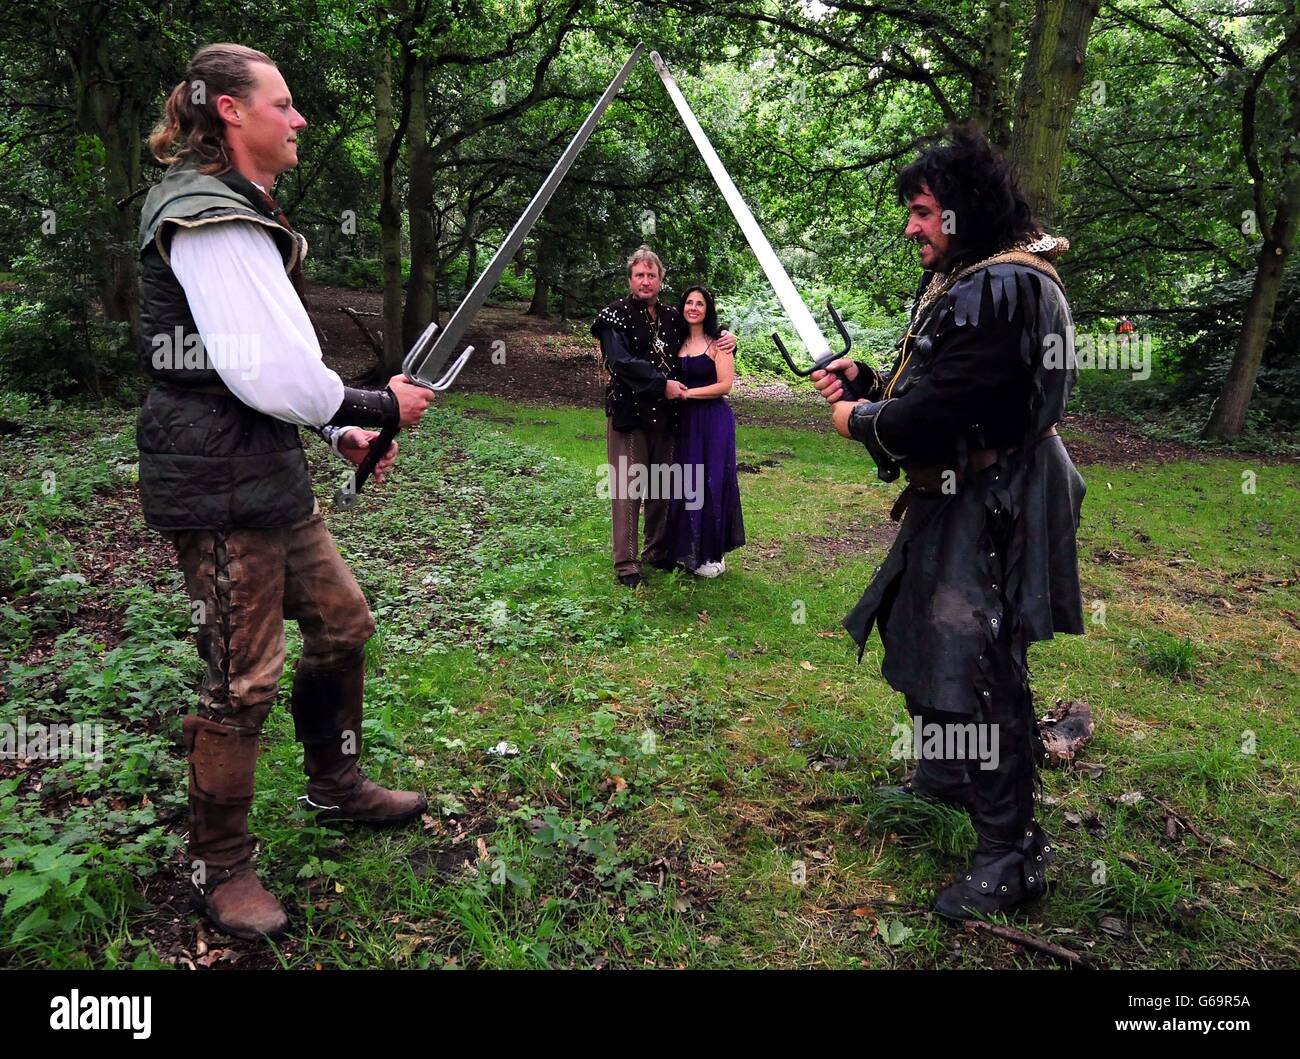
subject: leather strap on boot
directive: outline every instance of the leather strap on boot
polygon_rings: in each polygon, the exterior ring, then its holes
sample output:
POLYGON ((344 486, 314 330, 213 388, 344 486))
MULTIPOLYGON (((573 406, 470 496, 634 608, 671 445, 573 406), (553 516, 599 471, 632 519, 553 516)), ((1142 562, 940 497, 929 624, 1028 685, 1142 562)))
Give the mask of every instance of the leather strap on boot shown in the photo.
POLYGON ((192 714, 182 720, 189 767, 189 785, 191 880, 196 906, 220 929, 242 938, 275 937, 287 928, 287 918, 278 900, 263 887, 251 864, 256 841, 248 833, 247 820, 253 797, 258 732, 252 728, 225 724, 192 714))
POLYGON ((936 911, 948 918, 957 920, 1006 912, 1046 892, 1046 869, 1054 858, 1052 844, 1036 823, 1030 823, 1016 849, 1000 854, 978 852, 963 877, 939 894, 935 906, 936 911))

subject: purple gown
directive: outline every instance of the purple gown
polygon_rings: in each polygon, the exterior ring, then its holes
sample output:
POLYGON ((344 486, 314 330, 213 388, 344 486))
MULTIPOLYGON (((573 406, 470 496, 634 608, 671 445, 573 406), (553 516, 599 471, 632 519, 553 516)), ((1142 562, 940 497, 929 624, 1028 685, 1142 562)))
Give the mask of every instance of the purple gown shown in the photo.
MULTIPOLYGON (((691 399, 679 401, 679 416, 673 462, 681 467, 686 490, 674 491, 668 514, 668 545, 670 557, 692 569, 702 564, 721 560, 725 553, 744 545, 745 537, 737 475, 735 418, 724 396, 705 400, 691 399), (692 504, 681 493, 691 489, 697 500, 692 504), (702 505, 697 501, 702 491, 702 505)), ((706 354, 677 358, 678 378, 689 389, 717 383, 716 363, 706 354)))

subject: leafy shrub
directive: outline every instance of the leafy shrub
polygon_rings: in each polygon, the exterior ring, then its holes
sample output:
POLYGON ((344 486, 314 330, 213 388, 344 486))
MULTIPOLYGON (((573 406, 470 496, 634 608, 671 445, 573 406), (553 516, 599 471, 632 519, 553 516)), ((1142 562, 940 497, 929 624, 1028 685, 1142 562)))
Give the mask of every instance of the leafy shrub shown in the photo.
MULTIPOLYGON (((119 930, 123 914, 142 905, 136 879, 156 873, 178 847, 181 839, 165 827, 183 806, 183 761, 174 753, 196 663, 188 638, 188 613, 183 596, 161 595, 141 587, 122 593, 126 614, 123 641, 109 650, 74 628, 57 638, 52 655, 33 666, 12 662, 5 682, 11 695, 0 707, 0 721, 12 726, 75 723, 93 732, 82 752, 35 763, 33 770, 0 783, 0 897, 0 952, 22 953, 27 961, 48 965, 73 965, 88 959, 59 939, 106 939, 119 930), (21 791, 24 781, 37 774, 41 781, 21 791)), ((48 598, 42 588, 39 604, 66 607, 66 601, 48 598)))
POLYGON ((87 389, 102 394, 108 380, 135 374, 135 360, 130 354, 130 329, 127 323, 97 320, 77 321, 46 303, 19 301, 10 297, 0 304, 0 347, 5 351, 0 360, 0 386, 31 394, 64 394, 87 389))
MULTIPOLYGON (((383 272, 381 259, 375 258, 338 257, 330 260, 320 261, 309 258, 307 268, 309 278, 314 281, 332 286, 368 290, 381 289, 383 284, 383 272)), ((404 259, 403 266, 404 278, 408 273, 408 263, 404 259)))

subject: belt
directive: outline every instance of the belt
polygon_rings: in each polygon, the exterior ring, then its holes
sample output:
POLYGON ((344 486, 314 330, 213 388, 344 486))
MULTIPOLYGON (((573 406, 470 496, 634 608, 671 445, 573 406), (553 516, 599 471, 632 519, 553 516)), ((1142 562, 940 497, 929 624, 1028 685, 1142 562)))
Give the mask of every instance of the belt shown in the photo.
POLYGON ((161 379, 155 377, 152 381, 154 385, 167 389, 187 394, 234 397, 233 392, 226 386, 219 384, 183 385, 161 379))
MULTIPOLYGON (((1017 446, 1003 450, 989 448, 973 450, 969 453, 965 469, 955 469, 955 478, 952 477, 955 468, 939 466, 903 466, 908 484, 893 506, 890 517, 897 522, 902 516, 910 501, 910 494, 914 492, 926 495, 943 493, 945 484, 963 481, 965 475, 983 470, 997 462, 1000 452, 1013 453, 1017 451, 1017 446)), ((1038 441, 1058 434, 1054 424, 1040 433, 1038 441)))

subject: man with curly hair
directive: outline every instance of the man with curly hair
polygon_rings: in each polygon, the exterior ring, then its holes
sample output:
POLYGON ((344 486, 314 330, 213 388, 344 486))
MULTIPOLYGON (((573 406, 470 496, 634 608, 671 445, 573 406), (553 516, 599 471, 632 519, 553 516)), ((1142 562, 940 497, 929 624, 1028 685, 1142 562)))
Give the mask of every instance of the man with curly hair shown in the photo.
POLYGON ((862 650, 874 624, 884 645, 883 675, 905 698, 915 731, 916 771, 893 796, 932 798, 967 810, 979 839, 971 865, 937 897, 936 911, 953 920, 1004 912, 1043 893, 1053 846, 1034 820, 1033 802, 1041 745, 1029 685, 1026 650, 1031 642, 1084 631, 1075 539, 1085 486, 1056 431, 1076 375, 1069 347, 1074 329, 1061 281, 1051 262, 1069 244, 1040 230, 1004 158, 974 128, 958 126, 899 173, 895 190, 910 214, 904 235, 917 243, 923 272, 908 327, 887 375, 846 359, 813 376, 840 434, 864 444, 884 481, 908 478, 891 516, 902 520, 896 542, 845 624, 862 650))

